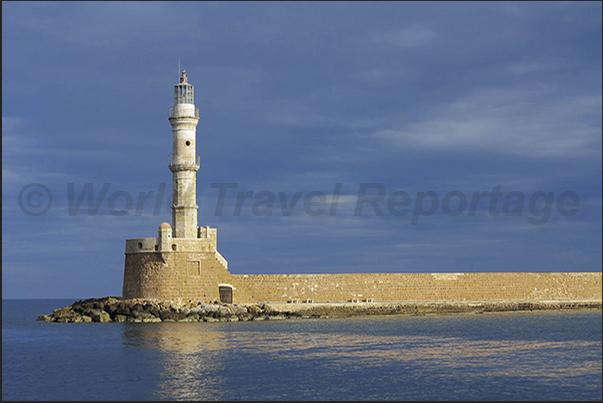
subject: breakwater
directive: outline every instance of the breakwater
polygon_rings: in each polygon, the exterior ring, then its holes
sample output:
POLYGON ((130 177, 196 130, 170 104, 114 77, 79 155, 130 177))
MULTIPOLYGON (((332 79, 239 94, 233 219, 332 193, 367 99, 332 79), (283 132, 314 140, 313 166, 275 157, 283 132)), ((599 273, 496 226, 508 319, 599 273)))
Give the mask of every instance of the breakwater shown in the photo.
POLYGON ((67 323, 104 322, 203 322, 267 320, 304 319, 369 315, 416 315, 526 311, 545 310, 602 309, 602 299, 526 300, 451 301, 406 301, 350 303, 269 303, 239 304, 191 302, 183 303, 168 301, 141 299, 124 299, 117 297, 103 297, 105 298, 80 300, 69 306, 57 309, 50 314, 40 315, 37 321, 67 323))

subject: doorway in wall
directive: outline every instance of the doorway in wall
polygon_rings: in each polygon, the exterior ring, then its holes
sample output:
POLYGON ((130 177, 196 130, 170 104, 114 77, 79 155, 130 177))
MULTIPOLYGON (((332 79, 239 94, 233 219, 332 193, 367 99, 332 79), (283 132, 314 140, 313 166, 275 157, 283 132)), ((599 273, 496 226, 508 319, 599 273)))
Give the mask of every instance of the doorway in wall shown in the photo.
POLYGON ((220 302, 225 303, 232 303, 233 286, 219 286, 219 292, 220 302))

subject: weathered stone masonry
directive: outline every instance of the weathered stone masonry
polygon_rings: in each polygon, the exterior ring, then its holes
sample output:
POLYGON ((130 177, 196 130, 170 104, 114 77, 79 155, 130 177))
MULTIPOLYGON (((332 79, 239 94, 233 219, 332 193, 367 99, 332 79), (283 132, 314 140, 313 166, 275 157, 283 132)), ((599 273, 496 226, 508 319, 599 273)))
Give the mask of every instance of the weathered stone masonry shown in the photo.
POLYGON ((205 302, 220 299, 218 290, 221 283, 233 286, 232 302, 239 303, 262 302, 312 302, 383 301, 494 300, 521 300, 602 298, 602 274, 593 272, 579 273, 383 273, 325 274, 257 275, 232 275, 213 253, 181 253, 177 252, 126 254, 126 276, 124 280, 124 298, 153 298, 180 301, 196 300, 205 302), (198 262, 201 269, 200 276, 190 272, 191 262, 198 262))
POLYGON ((602 299, 602 272, 570 273, 391 273, 257 275, 234 275, 229 272, 227 262, 217 250, 217 229, 197 226, 196 175, 200 165, 196 150, 196 126, 200 116, 194 104, 194 89, 183 72, 179 84, 175 86, 174 106, 170 111, 169 119, 173 134, 173 155, 169 159, 169 167, 173 174, 174 198, 172 225, 163 222, 159 227, 157 237, 128 239, 126 243, 123 298, 140 298, 179 301, 217 301, 240 303, 267 302, 315 302, 448 301, 577 299, 602 299))

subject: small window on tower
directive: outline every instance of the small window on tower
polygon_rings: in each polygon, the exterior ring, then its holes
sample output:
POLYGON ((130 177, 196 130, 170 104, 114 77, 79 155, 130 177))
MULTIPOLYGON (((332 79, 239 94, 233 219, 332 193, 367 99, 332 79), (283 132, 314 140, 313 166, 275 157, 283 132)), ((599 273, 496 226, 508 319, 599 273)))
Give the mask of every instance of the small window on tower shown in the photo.
POLYGON ((186 146, 190 146, 191 142, 187 140, 186 142, 186 146))

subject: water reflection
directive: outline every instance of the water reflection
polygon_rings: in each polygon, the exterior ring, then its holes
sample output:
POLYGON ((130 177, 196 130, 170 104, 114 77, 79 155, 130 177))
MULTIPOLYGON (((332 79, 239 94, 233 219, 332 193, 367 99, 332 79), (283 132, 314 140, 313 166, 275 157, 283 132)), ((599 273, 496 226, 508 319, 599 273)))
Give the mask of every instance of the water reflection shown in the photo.
POLYGON ((223 386, 225 379, 217 373, 223 369, 224 363, 223 355, 225 347, 224 334, 220 330, 219 323, 213 326, 195 323, 163 323, 133 324, 125 323, 124 328, 124 345, 133 348, 153 349, 159 352, 160 362, 156 363, 161 367, 160 381, 157 387, 157 400, 220 400, 223 393, 223 386))
MULTIPOLYGON (((525 379, 567 382, 567 377, 588 376, 600 376, 602 371, 601 353, 593 356, 592 351, 601 351, 602 345, 601 340, 548 340, 539 337, 522 339, 512 332, 503 336, 496 328, 502 324, 499 317, 487 318, 494 330, 495 336, 480 328, 480 324, 485 325, 484 321, 468 320, 469 327, 459 335, 452 336, 438 329, 422 328, 420 332, 413 331, 412 327, 425 325, 427 320, 407 321, 400 318, 388 321, 380 319, 353 320, 327 323, 323 322, 319 332, 315 326, 306 326, 300 322, 283 327, 283 332, 271 331, 267 333, 262 329, 232 336, 228 343, 240 351, 247 350, 279 360, 300 361, 313 361, 324 370, 356 372, 359 368, 372 369, 406 367, 427 372, 439 371, 444 374, 470 374, 477 377, 520 377, 525 379), (380 327, 389 325, 389 330, 385 331, 380 327)), ((448 324, 455 318, 447 318, 448 324)))
POLYGON ((262 332, 246 332, 244 336, 230 342, 236 342, 238 350, 253 349, 258 354, 277 356, 282 360, 313 360, 321 363, 329 369, 341 371, 347 368, 365 368, 398 365, 413 365, 420 362, 440 369, 466 370, 475 371, 481 376, 512 376, 557 378, 601 373, 601 361, 593 358, 589 351, 601 348, 601 342, 574 341, 554 342, 507 340, 469 340, 465 338, 429 336, 410 336, 400 335, 394 336, 342 333, 332 333, 320 334, 305 332, 290 332, 272 332, 268 335, 262 332), (546 365, 543 365, 543 357, 546 357, 546 365))
MULTIPOLYGON (((492 317, 488 322, 473 320, 460 332, 447 332, 445 327, 435 326, 435 321, 386 319, 220 323, 186 323, 124 324, 124 343, 129 348, 151 349, 158 353, 161 375, 155 399, 168 400, 255 400, 271 391, 267 396, 279 400, 283 398, 319 399, 330 386, 345 395, 356 396, 358 384, 362 383, 364 373, 404 384, 405 392, 413 397, 408 379, 448 379, 452 386, 460 379, 471 385, 493 385, 494 379, 500 379, 499 390, 506 390, 506 379, 521 379, 520 386, 532 385, 571 386, 577 377, 600 377, 602 371, 601 356, 601 340, 549 339, 533 334, 525 338, 513 336, 514 331, 500 332, 502 324, 517 326, 524 322, 501 322, 501 318, 492 317), (296 382, 290 384, 290 374, 297 376, 296 382), (324 387, 319 390, 314 387, 322 382, 324 387)), ((430 390, 416 391, 420 397, 430 390)), ((447 319, 446 326, 452 325, 453 319, 447 319)), ((459 397, 464 392, 454 389, 459 397)))

